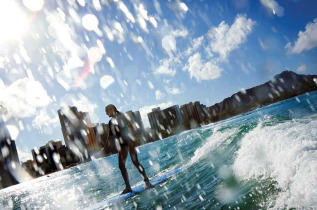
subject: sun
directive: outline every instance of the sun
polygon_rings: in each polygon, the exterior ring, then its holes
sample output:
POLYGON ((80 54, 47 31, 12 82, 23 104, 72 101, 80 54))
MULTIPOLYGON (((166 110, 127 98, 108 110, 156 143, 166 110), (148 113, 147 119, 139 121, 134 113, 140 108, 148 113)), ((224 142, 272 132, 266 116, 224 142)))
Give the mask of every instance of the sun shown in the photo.
POLYGON ((6 0, 4 1, 0 1, 0 46, 3 44, 7 44, 12 41, 17 41, 27 29, 28 25, 27 18, 27 16, 23 10, 17 5, 15 1, 10 0, 6 0))

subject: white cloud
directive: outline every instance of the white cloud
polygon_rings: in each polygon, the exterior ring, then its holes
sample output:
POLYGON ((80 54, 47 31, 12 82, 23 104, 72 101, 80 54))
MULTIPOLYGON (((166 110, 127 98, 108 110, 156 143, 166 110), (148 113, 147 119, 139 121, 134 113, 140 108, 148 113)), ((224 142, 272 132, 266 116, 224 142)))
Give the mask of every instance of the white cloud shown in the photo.
POLYGON ((43 133, 48 134, 52 134, 54 128, 56 128, 59 124, 59 119, 57 113, 57 111, 54 112, 54 114, 48 114, 46 109, 41 109, 37 114, 33 121, 32 122, 32 126, 37 129, 41 130, 43 133))
POLYGON ((9 87, 5 87, 0 89, 0 103, 8 109, 9 113, 14 116, 19 118, 30 117, 37 114, 36 112, 38 108, 45 107, 53 100, 48 96, 45 89, 39 81, 27 78, 23 78, 25 79, 20 79, 11 84, 9 87))
POLYGON ((185 65, 184 70, 186 70, 190 73, 190 77, 192 78, 194 77, 195 78, 197 82, 200 82, 202 80, 211 80, 216 79, 221 76, 222 69, 220 68, 214 60, 204 63, 199 52, 189 58, 188 63, 185 65))
POLYGON ((176 74, 176 70, 171 67, 173 62, 173 59, 169 58, 171 59, 164 59, 160 61, 160 66, 154 70, 154 73, 157 74, 162 74, 166 75, 173 76, 176 74))
POLYGON ((219 53, 221 59, 226 60, 229 55, 233 50, 237 49, 240 45, 246 41, 247 36, 251 33, 252 29, 256 22, 250 19, 247 19, 246 15, 242 15, 238 14, 235 19, 234 23, 230 26, 223 21, 219 25, 218 27, 214 27, 208 31, 208 35, 211 40, 211 45, 206 49, 215 53, 219 53))
POLYGON ((266 8, 268 12, 274 14, 272 15, 276 15, 280 17, 284 15, 284 8, 279 5, 275 0, 260 0, 260 3, 266 8))
MULTIPOLYGON (((245 15, 238 14, 235 19, 234 23, 230 26, 226 23, 224 21, 220 23, 218 27, 212 27, 207 34, 202 35, 194 39, 186 50, 177 54, 170 54, 169 58, 160 60, 160 66, 154 70, 154 74, 163 74, 173 76, 176 74, 176 69, 180 67, 182 64, 181 60, 188 58, 188 61, 186 65, 182 67, 183 70, 187 70, 190 74, 190 78, 195 78, 198 82, 202 80, 212 80, 220 77, 222 70, 218 64, 222 62, 226 62, 228 57, 232 51, 238 49, 242 43, 246 41, 248 36, 251 32, 256 22, 252 20, 245 15), (200 53, 205 49, 205 58, 209 58, 208 62, 203 60, 200 53), (210 39, 206 39, 207 36, 210 39)), ((174 89, 174 90, 169 91, 179 95, 179 90, 174 89)))
POLYGON ((298 67, 296 71, 299 72, 305 72, 307 70, 307 66, 306 65, 302 65, 298 67))
POLYGON ((182 93, 182 91, 181 91, 177 88, 166 88, 166 90, 169 94, 176 95, 182 93))
POLYGON ((171 34, 175 37, 184 37, 188 35, 188 30, 186 29, 180 30, 178 29, 171 32, 171 34))
POLYGON ((69 94, 65 94, 61 100, 61 107, 64 106, 76 106, 78 110, 78 111, 87 112, 89 113, 92 122, 97 122, 99 121, 99 117, 95 114, 95 110, 98 106, 94 103, 90 101, 87 97, 81 94, 75 94, 77 95, 69 94))
POLYGON ((156 100, 160 100, 164 98, 164 93, 163 93, 159 90, 158 89, 155 93, 156 97, 156 100))
POLYGON ((298 33, 298 38, 293 47, 292 44, 290 42, 285 46, 288 52, 289 53, 294 54, 298 54, 302 52, 303 51, 312 49, 316 47, 317 47, 317 19, 314 19, 313 23, 308 23, 305 28, 305 32, 301 31, 298 33))
POLYGON ((189 56, 190 55, 199 48, 202 44, 204 40, 204 36, 200 36, 200 37, 193 39, 192 46, 190 47, 184 52, 185 56, 189 56))
POLYGON ((19 161, 22 162, 26 162, 28 160, 33 160, 32 153, 31 155, 31 150, 30 150, 26 148, 25 148, 22 150, 20 150, 17 146, 18 157, 19 155, 19 161))
POLYGON ((73 38, 76 33, 75 32, 73 28, 68 25, 66 19, 58 12, 57 11, 53 12, 47 13, 46 17, 46 21, 50 24, 49 27, 49 33, 54 37, 55 37, 58 42, 58 45, 55 45, 56 49, 56 51, 60 51, 64 52, 65 51, 69 51, 71 55, 76 55, 78 51, 79 53, 81 48, 80 45, 75 42, 73 38))
POLYGON ((200 47, 204 39, 203 40, 203 36, 201 36, 199 37, 194 39, 193 42, 193 49, 195 49, 195 50, 199 48, 197 47, 200 47))
POLYGON ((88 112, 93 112, 97 106, 97 105, 93 103, 85 96, 81 94, 78 94, 76 95, 77 97, 72 98, 72 104, 78 108, 78 110, 88 112))
POLYGON ((160 107, 161 109, 161 110, 171 106, 174 104, 171 102, 165 102, 167 103, 163 103, 155 105, 151 105, 143 107, 139 110, 140 112, 141 117, 144 125, 144 127, 150 127, 150 125, 147 114, 153 111, 151 110, 154 108, 160 107))

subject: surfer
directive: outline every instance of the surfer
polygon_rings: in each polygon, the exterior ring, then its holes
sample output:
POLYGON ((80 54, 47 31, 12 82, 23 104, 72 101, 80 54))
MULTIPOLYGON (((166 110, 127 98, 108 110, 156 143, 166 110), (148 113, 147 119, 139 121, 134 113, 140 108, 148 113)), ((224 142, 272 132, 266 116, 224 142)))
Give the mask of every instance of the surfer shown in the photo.
POLYGON ((125 183, 126 187, 121 194, 124 194, 132 191, 129 181, 128 174, 125 164, 128 153, 130 153, 130 156, 133 163, 138 170, 141 175, 143 176, 146 188, 152 187, 149 180, 143 167, 139 162, 138 159, 134 141, 135 131, 132 127, 131 122, 120 112, 117 109, 113 104, 108 104, 105 109, 106 114, 111 118, 108 125, 109 127, 109 133, 107 141, 109 140, 109 137, 112 137, 117 148, 118 152, 118 156, 119 168, 125 183))

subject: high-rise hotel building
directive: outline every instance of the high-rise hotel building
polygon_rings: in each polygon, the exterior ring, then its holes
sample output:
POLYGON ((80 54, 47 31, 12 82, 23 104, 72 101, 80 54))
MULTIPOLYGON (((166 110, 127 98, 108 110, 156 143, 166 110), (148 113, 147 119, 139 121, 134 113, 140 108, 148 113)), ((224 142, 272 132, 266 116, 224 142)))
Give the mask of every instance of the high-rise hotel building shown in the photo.
POLYGON ((58 110, 58 112, 62 131, 66 146, 68 148, 77 156, 84 162, 85 161, 90 160, 89 150, 94 148, 97 143, 95 138, 94 129, 91 128, 91 124, 89 114, 84 112, 78 112, 77 107, 64 107, 58 110))
POLYGON ((17 171, 19 166, 20 166, 19 159, 15 143, 15 141, 11 139, 11 137, 5 123, 0 119, 0 189, 16 184, 20 183, 19 182, 13 174, 17 171))
POLYGON ((148 113, 148 116, 151 128, 157 132, 158 133, 166 133, 166 135, 170 135, 175 131, 173 130, 178 128, 184 124, 183 117, 182 117, 180 109, 178 105, 175 105, 162 110, 161 111, 160 107, 152 109, 152 112, 148 113))

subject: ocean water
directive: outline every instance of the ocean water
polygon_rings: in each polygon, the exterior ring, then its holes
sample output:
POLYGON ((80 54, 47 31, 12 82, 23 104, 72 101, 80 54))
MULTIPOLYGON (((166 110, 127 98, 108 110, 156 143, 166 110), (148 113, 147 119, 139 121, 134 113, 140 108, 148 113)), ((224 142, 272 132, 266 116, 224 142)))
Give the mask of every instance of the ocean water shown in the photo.
MULTIPOLYGON (((117 155, 95 160, 91 162, 1 190, 0 195, 0 209, 137 209, 286 209, 317 209, 317 91, 315 91, 241 115, 196 129, 184 132, 175 136, 139 147, 139 160, 143 165, 149 176, 153 178, 189 163, 188 169, 162 184, 124 202, 111 206, 105 206, 105 200, 123 190, 124 184, 118 167, 117 155)), ((142 178, 128 157, 127 166, 131 184, 136 185, 142 182, 142 178)))

